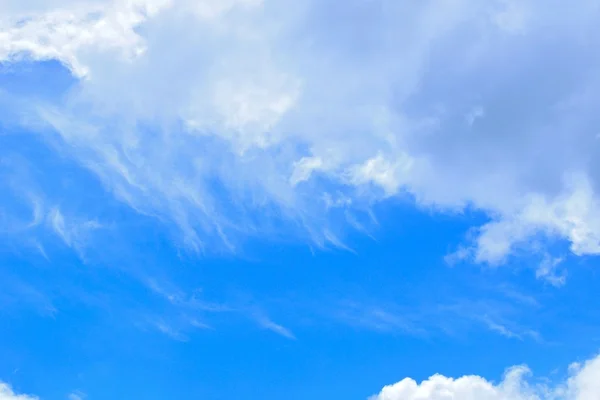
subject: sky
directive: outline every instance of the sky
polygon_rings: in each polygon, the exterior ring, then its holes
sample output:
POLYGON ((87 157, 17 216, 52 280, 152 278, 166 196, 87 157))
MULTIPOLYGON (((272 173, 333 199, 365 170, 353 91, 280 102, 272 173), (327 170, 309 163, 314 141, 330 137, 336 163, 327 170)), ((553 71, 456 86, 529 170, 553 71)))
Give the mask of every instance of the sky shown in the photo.
POLYGON ((206 399, 289 400, 600 400, 600 269, 600 51, 600 3, 596 0, 347 0, 1 0, 0 5, 0 400, 206 399))

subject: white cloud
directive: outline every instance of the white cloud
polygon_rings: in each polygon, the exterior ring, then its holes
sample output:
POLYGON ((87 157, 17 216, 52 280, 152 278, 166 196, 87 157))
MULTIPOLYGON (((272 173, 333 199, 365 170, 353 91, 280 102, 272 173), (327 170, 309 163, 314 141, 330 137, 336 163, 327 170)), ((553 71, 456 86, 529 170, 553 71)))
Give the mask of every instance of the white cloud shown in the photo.
POLYGON ((55 234, 59 236, 65 243, 67 245, 81 251, 84 244, 91 231, 96 230, 102 227, 100 223, 94 220, 77 220, 71 219, 67 221, 59 208, 55 207, 48 212, 48 223, 55 234))
POLYGON ((68 400, 83 400, 87 397, 83 392, 79 391, 74 391, 68 395, 68 400))
POLYGON ((48 232, 59 238, 68 246, 76 250, 81 256, 84 248, 92 232, 103 227, 98 221, 83 217, 72 211, 65 212, 64 207, 68 210, 78 208, 68 206, 57 206, 56 202, 69 203, 69 198, 65 198, 63 190, 55 190, 51 187, 44 187, 42 180, 50 179, 40 172, 41 168, 34 168, 32 163, 36 160, 28 160, 11 154, 8 150, 9 155, 0 154, 0 173, 2 180, 0 191, 3 195, 0 199, 1 206, 0 217, 0 233, 5 241, 15 241, 27 247, 34 249, 45 258, 50 259, 45 249, 45 238, 48 232), (58 197, 57 202, 53 199, 58 197))
POLYGON ((316 242, 343 245, 328 214, 333 197, 346 199, 340 207, 366 209, 375 200, 409 193, 420 206, 444 211, 483 210, 490 218, 460 254, 480 262, 499 263, 519 249, 531 250, 531 239, 561 239, 569 242, 574 255, 600 254, 600 220, 598 193, 597 103, 600 86, 597 27, 600 23, 598 4, 588 0, 572 5, 557 1, 448 1, 344 3, 343 18, 336 1, 212 0, 157 0, 45 2, 30 0, 4 2, 0 9, 0 59, 13 62, 24 58, 61 60, 80 79, 62 100, 50 104, 28 100, 26 110, 58 135, 44 132, 46 139, 96 173, 110 191, 137 210, 175 223, 190 246, 200 249, 213 237, 234 249, 231 235, 271 232, 273 218, 291 221, 316 242))
POLYGON ((296 339, 295 334, 287 328, 265 317, 261 317, 257 319, 257 322, 262 328, 273 332, 288 339, 296 339))
POLYGON ((487 326, 488 329, 501 335, 507 338, 512 339, 524 340, 526 338, 536 340, 538 341, 541 340, 541 335, 536 331, 529 329, 522 330, 518 332, 514 331, 506 326, 493 320, 489 316, 485 315, 479 319, 487 326))
POLYGON ((378 395, 373 396, 370 400, 535 400, 595 400, 600 398, 600 355, 581 365, 571 365, 569 378, 564 382, 553 385, 549 385, 533 381, 529 369, 523 366, 519 366, 508 369, 502 381, 496 384, 478 376, 465 376, 455 379, 439 375, 435 375, 419 384, 412 379, 407 378, 395 384, 384 387, 378 395))
POLYGON ((472 109, 466 114, 465 119, 468 125, 471 126, 474 124, 477 119, 482 118, 484 117, 485 113, 484 109, 480 106, 477 106, 472 109))
POLYGON ((555 257, 545 256, 541 263, 536 271, 536 277, 539 279, 544 279, 549 283, 554 286, 559 287, 565 284, 566 280, 566 272, 557 273, 557 267, 563 262, 563 258, 555 257))
POLYGON ((387 195, 397 194, 401 186, 406 180, 405 176, 409 175, 412 164, 410 157, 400 154, 397 159, 393 163, 386 160, 380 153, 376 156, 368 160, 364 163, 352 168, 350 172, 350 182, 355 185, 360 186, 371 182, 377 185, 383 189, 387 195))
POLYGON ((12 387, 7 384, 0 381, 0 400, 37 400, 38 398, 34 396, 20 394, 20 396, 13 391, 12 387))

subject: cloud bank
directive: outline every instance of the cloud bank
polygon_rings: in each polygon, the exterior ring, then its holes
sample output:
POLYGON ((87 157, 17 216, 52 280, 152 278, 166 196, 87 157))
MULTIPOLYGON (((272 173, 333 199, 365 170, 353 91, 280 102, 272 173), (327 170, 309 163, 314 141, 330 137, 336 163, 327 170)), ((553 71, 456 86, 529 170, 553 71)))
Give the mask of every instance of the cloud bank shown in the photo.
POLYGON ((343 246, 343 225, 366 230, 373 221, 369 211, 374 202, 394 196, 407 196, 420 207, 445 212, 482 211, 490 220, 470 233, 455 258, 498 264, 517 251, 539 251, 546 240, 565 240, 576 256, 600 253, 599 173, 599 117, 595 109, 600 91, 599 69, 600 13, 597 1, 583 0, 573 4, 541 0, 347 1, 236 0, 8 1, 0 5, 0 58, 6 65, 57 60, 70 70, 75 81, 49 101, 15 90, 5 94, 20 124, 42 135, 52 146, 94 172, 110 192, 136 210, 175 225, 189 247, 200 249, 215 241, 234 249, 239 235, 278 235, 282 225, 320 245, 343 246))
POLYGON ((525 366, 519 366, 508 369, 502 381, 496 384, 478 376, 466 376, 456 379, 435 375, 419 384, 408 377, 395 384, 384 387, 378 395, 372 396, 370 400, 534 400, 594 400, 600 398, 600 356, 581 364, 572 364, 569 368, 569 377, 562 383, 552 386, 542 383, 533 383, 530 379, 530 372, 525 366))

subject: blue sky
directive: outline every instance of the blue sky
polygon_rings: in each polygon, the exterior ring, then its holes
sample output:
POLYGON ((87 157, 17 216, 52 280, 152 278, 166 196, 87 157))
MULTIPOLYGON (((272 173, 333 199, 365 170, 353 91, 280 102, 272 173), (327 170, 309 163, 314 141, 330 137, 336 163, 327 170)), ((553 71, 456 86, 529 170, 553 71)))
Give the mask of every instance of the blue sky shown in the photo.
POLYGON ((397 1, 177 0, 7 0, 0 7, 0 400, 165 399, 589 400, 600 399, 600 320, 598 255, 600 251, 600 120, 596 108, 600 91, 600 4, 591 0, 577 2, 494 0, 397 1))

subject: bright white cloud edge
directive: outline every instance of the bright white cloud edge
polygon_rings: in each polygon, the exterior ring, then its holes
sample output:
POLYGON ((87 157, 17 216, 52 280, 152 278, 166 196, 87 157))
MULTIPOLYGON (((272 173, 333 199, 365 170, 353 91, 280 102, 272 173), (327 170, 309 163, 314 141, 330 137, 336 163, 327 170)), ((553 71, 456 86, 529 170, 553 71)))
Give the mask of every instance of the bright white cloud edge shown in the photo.
POLYGON ((547 380, 534 380, 529 369, 524 366, 517 366, 508 369, 502 381, 496 384, 479 376, 464 376, 456 379, 439 375, 435 375, 420 383, 408 378, 402 380, 395 384, 384 387, 380 393, 371 397, 370 400, 596 400, 600 398, 600 355, 582 364, 572 364, 569 368, 569 377, 563 382, 550 385, 547 380))
POLYGON ((20 394, 16 394, 13 390, 11 386, 7 384, 0 381, 0 400, 39 400, 38 397, 33 396, 29 395, 20 394))
MULTIPOLYGON (((28 98, 14 100, 59 134, 53 143, 94 171, 115 195, 139 211, 172 220, 184 234, 187 244, 200 248, 209 237, 218 237, 227 245, 231 234, 271 230, 269 223, 257 226, 247 211, 296 221, 316 242, 343 246, 329 217, 331 209, 341 209, 349 225, 364 228, 355 210, 383 198, 408 192, 422 206, 446 211, 483 210, 492 220, 476 230, 471 243, 454 257, 499 264, 518 249, 540 249, 534 242, 547 237, 567 240, 574 255, 600 254, 599 151, 595 105, 600 91, 599 61, 591 50, 599 41, 600 12, 597 3, 590 0, 567 6, 559 1, 472 0, 377 3, 366 9, 360 1, 347 2, 344 18, 331 25, 337 9, 328 1, 218 0, 188 1, 152 0, 40 1, 5 1, 0 7, 0 60, 15 62, 24 58, 61 60, 80 81, 64 103, 33 102, 28 98), (225 208, 214 191, 215 176, 233 201, 225 208)), ((561 283, 544 270, 537 275, 561 283)))

